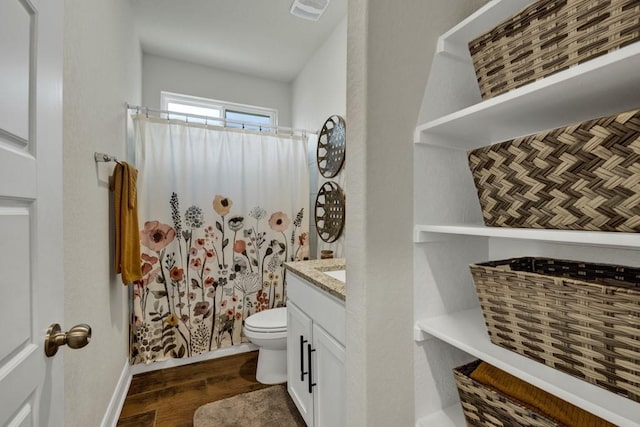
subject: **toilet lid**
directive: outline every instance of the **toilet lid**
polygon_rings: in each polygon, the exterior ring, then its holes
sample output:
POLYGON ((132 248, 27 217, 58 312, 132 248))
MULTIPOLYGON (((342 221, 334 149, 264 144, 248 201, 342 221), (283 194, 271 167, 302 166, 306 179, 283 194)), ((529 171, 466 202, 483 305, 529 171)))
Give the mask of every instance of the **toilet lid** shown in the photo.
POLYGON ((281 308, 270 309, 261 311, 250 316, 245 321, 245 327, 254 330, 266 330, 275 331, 286 330, 287 323, 286 312, 286 307, 279 307, 281 308))

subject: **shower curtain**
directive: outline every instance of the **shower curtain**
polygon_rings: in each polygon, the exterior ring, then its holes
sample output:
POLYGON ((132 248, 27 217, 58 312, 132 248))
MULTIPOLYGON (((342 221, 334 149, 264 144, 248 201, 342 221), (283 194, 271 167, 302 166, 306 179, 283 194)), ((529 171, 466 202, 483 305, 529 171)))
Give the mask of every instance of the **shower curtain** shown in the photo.
POLYGON ((136 115, 134 119, 135 138, 134 161, 139 171, 138 194, 143 279, 134 285, 132 298, 131 363, 147 363, 173 358, 188 357, 247 341, 241 332, 244 319, 255 312, 284 305, 286 296, 284 262, 308 257, 308 224, 306 208, 310 205, 306 143, 299 137, 285 137, 251 131, 235 130, 136 115))

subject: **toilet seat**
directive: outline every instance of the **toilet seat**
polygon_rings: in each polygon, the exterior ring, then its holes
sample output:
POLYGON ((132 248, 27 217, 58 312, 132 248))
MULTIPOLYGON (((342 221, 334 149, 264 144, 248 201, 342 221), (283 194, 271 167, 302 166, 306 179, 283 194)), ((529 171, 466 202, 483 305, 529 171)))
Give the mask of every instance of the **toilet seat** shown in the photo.
POLYGON ((262 333, 274 333, 287 332, 286 306, 278 308, 261 311, 250 316, 245 321, 244 328, 247 330, 262 333))

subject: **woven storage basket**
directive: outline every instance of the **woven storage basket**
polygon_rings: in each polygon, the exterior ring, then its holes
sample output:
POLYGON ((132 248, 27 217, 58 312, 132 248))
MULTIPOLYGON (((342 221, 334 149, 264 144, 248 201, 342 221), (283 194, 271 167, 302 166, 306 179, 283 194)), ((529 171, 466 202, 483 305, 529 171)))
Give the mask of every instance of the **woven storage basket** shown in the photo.
POLYGON ((636 0, 540 0, 469 43, 469 47, 482 97, 487 99, 532 82, 640 40, 640 2, 636 0))
POLYGON ((490 338, 493 343, 601 387, 636 401, 640 401, 640 269, 606 264, 594 264, 572 261, 525 257, 470 265, 471 271, 490 338))
POLYGON ((469 151, 469 164, 476 186, 486 226, 545 228, 603 231, 616 231, 633 232, 640 231, 640 109, 613 116, 600 118, 469 151))
POLYGON ((521 426, 561 427, 562 425, 555 421, 516 400, 480 383, 469 376, 482 361, 479 360, 454 369, 454 376, 456 383, 467 425, 473 427, 502 426, 506 427, 521 426))
POLYGON ((509 427, 522 426, 559 426, 582 427, 615 427, 613 424, 517 378, 497 368, 478 360, 455 369, 454 375, 467 425, 480 427, 493 426, 509 427), (481 371, 479 375, 477 369, 481 371))

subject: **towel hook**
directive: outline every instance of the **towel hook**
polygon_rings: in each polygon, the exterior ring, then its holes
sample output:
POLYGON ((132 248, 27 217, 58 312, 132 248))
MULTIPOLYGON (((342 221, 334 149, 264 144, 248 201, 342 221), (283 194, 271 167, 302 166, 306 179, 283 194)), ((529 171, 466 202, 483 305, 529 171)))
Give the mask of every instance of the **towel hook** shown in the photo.
POLYGON ((114 156, 104 153, 94 152, 94 158, 95 162, 112 162, 120 163, 117 158, 118 157, 114 156))

